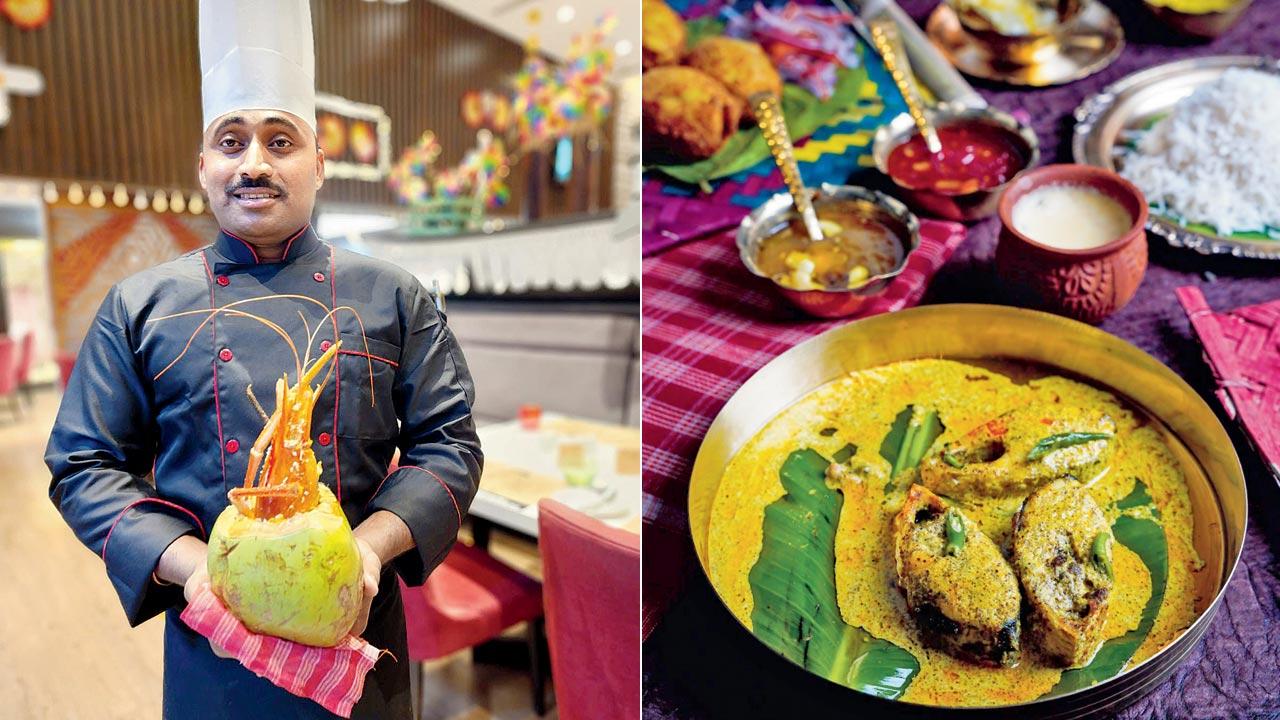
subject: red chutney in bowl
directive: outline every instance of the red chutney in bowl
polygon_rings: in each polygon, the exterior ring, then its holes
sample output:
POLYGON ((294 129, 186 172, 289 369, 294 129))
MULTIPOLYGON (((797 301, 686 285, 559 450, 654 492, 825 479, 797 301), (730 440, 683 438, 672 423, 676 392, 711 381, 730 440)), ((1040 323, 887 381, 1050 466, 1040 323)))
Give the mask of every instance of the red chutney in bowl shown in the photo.
POLYGON ((943 148, 937 155, 929 151, 922 136, 917 134, 892 150, 887 159, 888 174, 901 186, 917 190, 927 190, 949 195, 962 195, 996 187, 1006 182, 1025 167, 1024 153, 1008 132, 984 123, 969 122, 943 126, 936 129, 943 148))

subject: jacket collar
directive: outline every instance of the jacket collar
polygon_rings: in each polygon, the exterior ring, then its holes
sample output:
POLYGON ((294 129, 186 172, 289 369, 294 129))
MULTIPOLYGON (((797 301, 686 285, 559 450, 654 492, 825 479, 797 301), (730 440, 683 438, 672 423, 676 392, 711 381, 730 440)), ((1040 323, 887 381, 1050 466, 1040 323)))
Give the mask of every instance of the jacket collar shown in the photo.
MULTIPOLYGON (((260 260, 256 251, 250 243, 224 230, 220 230, 214 244, 214 250, 230 262, 240 264, 257 264, 265 261, 260 260)), ((280 262, 288 262, 301 257, 320 246, 321 242, 309 223, 286 240, 285 252, 280 262)))

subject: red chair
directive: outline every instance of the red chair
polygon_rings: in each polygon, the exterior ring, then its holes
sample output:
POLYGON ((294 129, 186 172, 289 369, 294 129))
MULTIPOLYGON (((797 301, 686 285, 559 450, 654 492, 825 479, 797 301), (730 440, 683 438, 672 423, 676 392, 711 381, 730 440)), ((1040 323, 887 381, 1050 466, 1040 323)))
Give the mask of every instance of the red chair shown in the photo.
POLYGON ((60 388, 65 389, 68 382, 76 361, 76 355, 71 353, 63 352, 59 352, 56 357, 56 361, 59 367, 60 375, 60 388))
POLYGON ((29 386, 29 377, 34 359, 34 346, 35 336, 33 331, 28 331, 22 336, 16 369, 18 389, 22 391, 25 400, 31 404, 31 394, 29 386))
POLYGON ((557 502, 545 499, 539 502, 539 543, 543 564, 547 631, 560 720, 624 720, 640 717, 640 536, 605 524, 557 502))
POLYGON ((10 336, 0 336, 0 398, 8 398, 10 410, 16 415, 20 414, 20 406, 15 404, 17 400, 16 393, 18 386, 17 359, 18 345, 10 336))
MULTIPOLYGON (((459 542, 421 587, 409 587, 400 581, 404 601, 410 661, 417 663, 439 658, 491 640, 516 623, 528 622, 531 671, 533 676, 533 704, 538 716, 545 713, 545 676, 541 655, 542 588, 540 583, 494 558, 484 551, 459 542)), ((415 713, 420 713, 422 698, 417 696, 415 713)))

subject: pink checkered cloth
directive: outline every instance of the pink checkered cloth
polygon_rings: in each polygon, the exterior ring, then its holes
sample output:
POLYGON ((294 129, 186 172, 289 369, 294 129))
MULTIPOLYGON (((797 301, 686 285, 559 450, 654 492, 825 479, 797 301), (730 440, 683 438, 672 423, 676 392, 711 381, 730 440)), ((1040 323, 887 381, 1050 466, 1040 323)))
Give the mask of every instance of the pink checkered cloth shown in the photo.
POLYGON ((251 632, 228 610, 206 585, 180 616, 187 625, 231 654, 246 668, 276 685, 298 696, 310 699, 343 718, 349 718, 353 707, 362 695, 366 676, 383 653, 364 640, 350 635, 334 648, 320 648, 251 632))
POLYGON ((1186 286, 1175 291, 1204 349, 1204 353, 1218 384, 1216 395, 1230 417, 1239 422, 1277 480, 1280 481, 1280 397, 1280 300, 1235 309, 1226 313, 1213 313, 1198 287, 1186 286))
MULTIPOLYGON (((769 283, 743 268, 731 230, 668 248, 644 259, 642 300, 643 424, 644 603, 643 631, 646 638, 679 591, 692 553, 686 509, 689 474, 700 443, 711 421, 736 390, 760 367, 797 343, 850 320, 815 320, 792 308, 769 283)), ((860 315, 868 316, 913 306, 919 302, 931 278, 966 237, 964 225, 923 219, 920 247, 911 255, 904 271, 860 315)))

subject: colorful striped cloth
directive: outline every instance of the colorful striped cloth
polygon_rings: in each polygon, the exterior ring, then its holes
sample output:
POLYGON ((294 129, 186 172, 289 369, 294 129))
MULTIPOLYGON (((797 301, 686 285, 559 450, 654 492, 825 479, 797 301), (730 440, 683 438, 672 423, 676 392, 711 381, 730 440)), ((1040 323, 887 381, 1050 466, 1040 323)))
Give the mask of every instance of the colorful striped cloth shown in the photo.
POLYGON ((183 612, 180 617, 187 625, 235 657, 244 667, 293 694, 310 699, 343 718, 349 718, 353 707, 363 693, 365 678, 383 652, 360 638, 349 636, 338 646, 331 648, 315 647, 252 632, 226 608, 209 587, 205 586, 183 612))
MULTIPOLYGON (((814 320, 794 309, 767 282, 744 269, 730 231, 670 247, 644 260, 642 300, 643 329, 642 336, 644 571, 644 636, 648 635, 683 583, 684 571, 692 554, 686 510, 689 475, 704 432, 731 395, 759 368, 795 344, 851 320, 814 320)), ((922 220, 920 247, 910 255, 906 269, 876 298, 863 309, 863 317, 917 305, 934 275, 966 237, 963 224, 922 220)))

